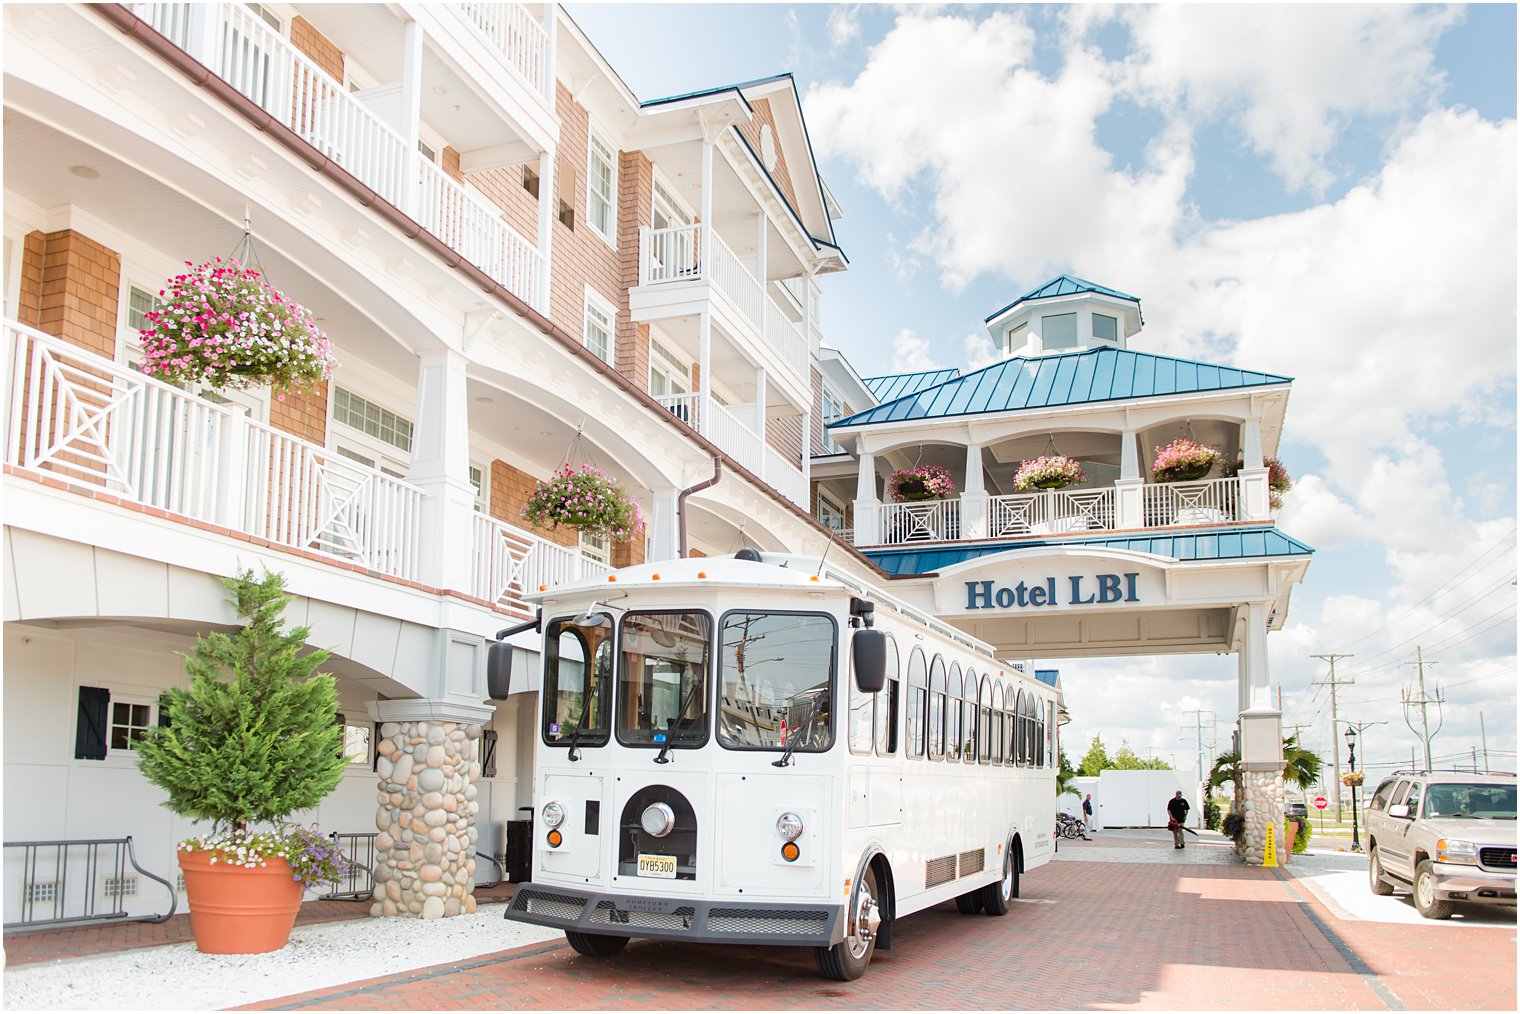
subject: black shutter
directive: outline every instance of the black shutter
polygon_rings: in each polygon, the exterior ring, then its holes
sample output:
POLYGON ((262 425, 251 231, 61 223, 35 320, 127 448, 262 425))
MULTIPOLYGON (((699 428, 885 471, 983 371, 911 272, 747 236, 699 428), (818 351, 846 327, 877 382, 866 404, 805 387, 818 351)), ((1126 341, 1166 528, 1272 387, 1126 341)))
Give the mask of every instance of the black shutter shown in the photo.
POLYGON ((378 760, 381 755, 378 749, 381 739, 381 723, 373 722, 372 747, 372 771, 378 772, 378 760))
POLYGON ((81 686, 79 692, 75 759, 99 760, 105 759, 107 752, 107 735, 110 692, 104 688, 81 686))
POLYGON ((484 730, 482 734, 482 746, 481 753, 482 757, 481 768, 482 777, 490 778, 496 776, 496 757, 497 733, 492 730, 484 730))
POLYGON ((157 704, 158 705, 157 726, 161 728, 167 728, 171 726, 171 721, 169 713, 169 703, 172 698, 172 692, 166 690, 159 696, 157 704))

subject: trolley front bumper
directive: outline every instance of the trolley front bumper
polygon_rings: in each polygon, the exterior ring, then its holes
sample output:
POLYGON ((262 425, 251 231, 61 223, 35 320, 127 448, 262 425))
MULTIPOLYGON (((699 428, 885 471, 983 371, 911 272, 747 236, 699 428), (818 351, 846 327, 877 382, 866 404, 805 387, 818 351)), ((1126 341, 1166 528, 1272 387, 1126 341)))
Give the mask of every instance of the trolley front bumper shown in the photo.
POLYGON ((734 902, 612 894, 529 882, 520 884, 505 914, 506 919, 587 933, 629 937, 790 946, 830 946, 843 938, 845 905, 734 902))

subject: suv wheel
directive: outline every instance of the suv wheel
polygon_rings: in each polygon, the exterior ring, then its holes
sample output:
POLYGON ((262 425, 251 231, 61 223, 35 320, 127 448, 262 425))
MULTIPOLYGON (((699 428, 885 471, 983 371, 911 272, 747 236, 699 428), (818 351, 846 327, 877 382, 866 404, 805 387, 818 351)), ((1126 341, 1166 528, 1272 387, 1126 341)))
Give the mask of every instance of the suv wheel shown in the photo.
POLYGON ((1369 851, 1369 885, 1372 894, 1378 896, 1391 896, 1394 892, 1393 887, 1384 880, 1380 861, 1376 847, 1371 847, 1369 851))
POLYGON ((1434 877, 1429 860, 1423 860, 1417 865, 1413 889, 1413 894, 1415 906, 1420 915, 1425 918, 1438 920, 1450 918, 1453 913, 1453 902, 1436 898, 1434 886, 1434 877))

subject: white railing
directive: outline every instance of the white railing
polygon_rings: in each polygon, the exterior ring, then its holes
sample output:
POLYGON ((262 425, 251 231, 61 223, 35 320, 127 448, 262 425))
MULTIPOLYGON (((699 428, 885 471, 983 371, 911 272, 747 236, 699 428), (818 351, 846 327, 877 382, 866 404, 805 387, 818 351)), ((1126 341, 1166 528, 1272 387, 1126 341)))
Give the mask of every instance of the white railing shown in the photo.
POLYGON ((657 230, 646 228, 640 228, 640 284, 645 285, 677 281, 701 280, 701 251, 702 225, 686 225, 657 230))
POLYGON ((1156 527, 1228 523, 1245 520, 1245 506, 1239 477, 1188 482, 1148 484, 1142 487, 1143 526, 1156 527))
POLYGON ((673 395, 654 395, 655 400, 673 414, 693 428, 700 430, 700 409, 701 397, 699 393, 685 393, 673 395))
POLYGON ((882 545, 890 545, 919 542, 953 541, 960 538, 960 501, 956 499, 897 503, 883 503, 880 508, 881 518, 882 545))
POLYGON ((792 463, 767 444, 765 448, 765 471, 763 477, 771 486, 794 503, 807 509, 808 503, 808 484, 798 465, 792 463))
POLYGON ((181 47, 388 202, 414 217, 423 227, 525 301, 539 307, 539 254, 536 246, 508 227, 498 207, 422 159, 401 135, 244 4, 128 4, 136 15, 181 47))
POLYGON ((724 407, 713 400, 710 404, 710 417, 700 431, 752 472, 761 476, 763 467, 762 442, 757 434, 724 407))
POLYGON ((586 558, 576 550, 557 545, 528 532, 477 511, 474 516, 472 585, 471 593, 476 597, 506 608, 526 613, 532 610, 524 598, 526 594, 567 582, 610 573, 612 568, 586 558))
POLYGON ((6 464, 55 476, 75 485, 303 550, 319 552, 408 580, 417 578, 421 491, 406 483, 249 420, 237 409, 215 404, 9 320, 4 324, 6 397, 4 456, 6 464))
POLYGON ((764 308, 766 300, 762 286, 738 258, 722 241, 713 230, 709 229, 705 239, 711 281, 724 294, 758 331, 764 326, 764 308))
POLYGON ((542 25, 520 3, 460 3, 455 5, 462 15, 482 33, 490 44, 529 85, 547 100, 552 100, 551 81, 548 65, 548 36, 542 25))
POLYGON ((805 383, 810 375, 808 341, 798 329, 798 325, 789 319, 774 300, 766 299, 766 337, 788 364, 796 371, 805 383))
POLYGON ((1115 491, 1111 488, 1076 490, 1047 490, 1041 492, 990 497, 988 503, 989 537, 1061 534, 1086 531, 1112 530, 1115 526, 1115 491))

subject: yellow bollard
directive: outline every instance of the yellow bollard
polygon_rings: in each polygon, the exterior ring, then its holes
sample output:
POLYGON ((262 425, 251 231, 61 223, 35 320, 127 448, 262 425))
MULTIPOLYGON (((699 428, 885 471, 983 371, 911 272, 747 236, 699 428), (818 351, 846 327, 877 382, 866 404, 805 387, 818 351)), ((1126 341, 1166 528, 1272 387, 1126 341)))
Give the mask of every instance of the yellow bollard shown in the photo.
POLYGON ((1268 824, 1268 835, 1265 841, 1262 868, 1278 868, 1275 843, 1276 835, 1276 824, 1268 824))

